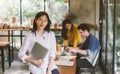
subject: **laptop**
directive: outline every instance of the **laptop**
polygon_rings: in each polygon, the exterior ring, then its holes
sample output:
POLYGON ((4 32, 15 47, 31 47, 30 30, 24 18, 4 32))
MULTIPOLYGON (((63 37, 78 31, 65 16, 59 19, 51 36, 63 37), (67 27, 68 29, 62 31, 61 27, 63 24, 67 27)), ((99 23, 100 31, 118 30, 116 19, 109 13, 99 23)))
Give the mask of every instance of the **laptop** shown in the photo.
POLYGON ((48 49, 39 43, 37 42, 36 41, 31 52, 33 58, 38 59, 44 58, 46 55, 48 51, 48 49))

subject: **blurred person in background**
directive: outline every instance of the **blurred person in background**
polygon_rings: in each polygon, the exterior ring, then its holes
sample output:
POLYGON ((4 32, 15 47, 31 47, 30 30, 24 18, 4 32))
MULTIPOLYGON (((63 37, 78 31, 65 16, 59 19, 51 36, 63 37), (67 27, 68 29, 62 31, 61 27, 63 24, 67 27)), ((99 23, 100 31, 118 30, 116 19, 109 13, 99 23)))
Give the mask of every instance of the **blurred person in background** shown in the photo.
POLYGON ((68 46, 77 47, 81 44, 82 40, 82 38, 77 28, 78 28, 78 25, 77 24, 73 24, 69 19, 65 19, 64 21, 63 19, 62 26, 62 30, 61 34, 63 39, 63 43, 65 47, 68 46))
POLYGON ((91 62, 95 59, 94 58, 99 51, 101 47, 99 42, 97 38, 92 34, 90 32, 91 29, 93 29, 97 31, 99 30, 97 25, 92 24, 88 23, 83 23, 79 25, 78 28, 79 32, 81 35, 84 40, 85 38, 85 41, 81 44, 82 45, 76 48, 72 47, 68 47, 67 46, 66 51, 73 52, 77 53, 76 64, 76 74, 80 74, 79 73, 80 68, 84 68, 85 66, 89 66, 89 65, 93 63, 91 62), (85 59, 79 58, 83 56, 86 57, 85 59))

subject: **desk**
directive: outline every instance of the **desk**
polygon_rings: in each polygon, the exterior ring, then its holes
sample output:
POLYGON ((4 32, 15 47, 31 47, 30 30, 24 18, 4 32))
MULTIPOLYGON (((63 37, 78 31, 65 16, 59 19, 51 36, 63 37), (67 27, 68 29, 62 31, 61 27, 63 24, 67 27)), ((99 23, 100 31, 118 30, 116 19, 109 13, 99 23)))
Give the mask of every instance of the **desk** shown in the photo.
POLYGON ((58 65, 58 69, 60 73, 61 74, 76 74, 76 58, 74 58, 69 61, 72 61, 74 62, 74 65, 72 66, 66 66, 58 65))
POLYGON ((0 42, 0 48, 1 54, 2 66, 2 70, 4 73, 4 50, 7 46, 8 52, 8 56, 9 68, 11 66, 10 57, 10 42, 0 42))

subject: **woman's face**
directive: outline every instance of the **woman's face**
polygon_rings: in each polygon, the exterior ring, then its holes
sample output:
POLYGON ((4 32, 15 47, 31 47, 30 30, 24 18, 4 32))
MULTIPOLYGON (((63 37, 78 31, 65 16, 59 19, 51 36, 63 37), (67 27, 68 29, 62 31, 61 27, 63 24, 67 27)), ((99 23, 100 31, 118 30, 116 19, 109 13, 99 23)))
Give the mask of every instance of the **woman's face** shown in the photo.
POLYGON ((67 23, 65 26, 67 30, 70 30, 71 28, 71 24, 67 23))
POLYGON ((37 19, 36 22, 37 26, 37 30, 42 30, 40 29, 44 30, 44 29, 48 23, 48 20, 46 15, 43 15, 37 19))

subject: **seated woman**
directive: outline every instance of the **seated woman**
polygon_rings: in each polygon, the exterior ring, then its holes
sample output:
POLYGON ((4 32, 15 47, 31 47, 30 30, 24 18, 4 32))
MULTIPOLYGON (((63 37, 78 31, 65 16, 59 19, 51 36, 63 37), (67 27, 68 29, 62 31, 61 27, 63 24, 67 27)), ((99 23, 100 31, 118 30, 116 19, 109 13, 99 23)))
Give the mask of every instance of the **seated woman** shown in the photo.
POLYGON ((88 23, 83 23, 79 25, 78 28, 80 33, 83 38, 86 38, 84 42, 81 46, 77 48, 71 47, 67 47, 66 50, 72 52, 74 52, 80 54, 84 56, 88 56, 87 57, 86 59, 80 59, 80 57, 77 57, 76 62, 77 66, 76 64, 76 74, 79 74, 79 71, 80 67, 83 67, 90 64, 90 62, 91 64, 94 58, 97 53, 98 52, 99 52, 101 46, 100 46, 99 42, 95 36, 90 33, 90 29, 92 29, 92 28, 96 30, 98 30, 98 29, 97 25, 93 25, 88 23))
POLYGON ((76 47, 81 44, 82 40, 81 36, 77 28, 78 28, 78 25, 76 24, 71 23, 71 21, 67 19, 65 19, 62 23, 62 33, 61 31, 62 35, 63 41, 64 46, 69 46, 76 47))

